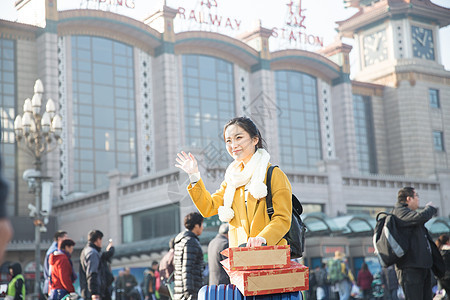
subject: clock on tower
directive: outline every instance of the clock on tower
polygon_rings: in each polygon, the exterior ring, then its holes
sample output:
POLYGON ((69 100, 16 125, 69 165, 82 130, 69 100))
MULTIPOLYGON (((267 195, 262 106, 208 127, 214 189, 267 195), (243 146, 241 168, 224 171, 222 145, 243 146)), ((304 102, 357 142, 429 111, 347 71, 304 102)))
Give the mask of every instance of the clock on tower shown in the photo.
POLYGON ((416 57, 431 60, 435 60, 433 34, 432 30, 421 27, 413 26, 412 24, 411 29, 412 39, 413 53, 414 57, 416 57))
POLYGON ((365 66, 373 65, 375 63, 383 61, 387 59, 388 55, 386 37, 386 30, 384 29, 377 32, 364 36, 363 40, 364 54, 364 58, 365 66))

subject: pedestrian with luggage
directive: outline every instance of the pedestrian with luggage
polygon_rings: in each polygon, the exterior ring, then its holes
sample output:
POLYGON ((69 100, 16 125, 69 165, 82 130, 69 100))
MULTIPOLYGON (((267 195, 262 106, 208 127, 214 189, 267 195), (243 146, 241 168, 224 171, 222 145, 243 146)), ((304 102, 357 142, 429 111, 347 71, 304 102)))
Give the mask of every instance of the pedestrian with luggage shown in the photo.
POLYGON ((345 258, 345 254, 340 251, 335 251, 334 259, 328 260, 328 278, 329 282, 335 286, 335 290, 338 290, 340 300, 346 300, 350 299, 351 291, 352 287, 352 283, 355 284, 354 276, 351 271, 348 267, 345 258))
POLYGON ((324 300, 329 298, 329 286, 327 276, 326 264, 325 263, 321 263, 320 267, 316 269, 315 273, 316 283, 317 281, 316 296, 317 300, 324 300))
POLYGON ((283 237, 290 230, 292 213, 292 192, 291 185, 286 175, 278 168, 274 168, 272 178, 271 185, 274 214, 270 219, 266 210, 265 200, 261 202, 267 195, 267 187, 265 183, 267 170, 270 165, 270 155, 265 149, 265 144, 260 132, 252 120, 246 117, 238 117, 231 120, 225 125, 223 133, 226 149, 234 160, 228 167, 225 174, 225 178, 219 189, 211 195, 206 189, 200 174, 197 161, 193 154, 182 152, 177 154, 175 166, 186 172, 189 176, 190 181, 188 191, 196 207, 205 218, 218 214, 221 222, 229 222, 229 247, 237 247, 243 245, 254 247, 264 245, 286 245, 287 241, 283 237))
POLYGON ((433 265, 432 246, 436 247, 427 230, 424 225, 437 211, 430 201, 421 212, 417 212, 419 205, 419 196, 413 187, 404 187, 398 191, 398 197, 397 202, 394 207, 393 213, 400 221, 400 226, 399 230, 404 236, 408 237, 410 243, 409 248, 405 255, 396 264, 396 269, 399 282, 403 289, 406 299, 411 300, 432 300, 431 269, 433 265))

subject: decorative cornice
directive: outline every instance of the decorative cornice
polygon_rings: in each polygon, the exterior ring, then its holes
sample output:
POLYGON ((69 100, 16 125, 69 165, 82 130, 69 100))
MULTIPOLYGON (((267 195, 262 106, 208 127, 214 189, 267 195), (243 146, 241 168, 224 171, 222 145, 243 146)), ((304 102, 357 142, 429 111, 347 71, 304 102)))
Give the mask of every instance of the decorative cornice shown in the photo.
POLYGON ((58 35, 75 35, 79 34, 100 36, 123 42, 137 47, 149 53, 154 53, 154 49, 161 44, 161 33, 138 21, 124 16, 108 12, 84 9, 86 10, 73 10, 63 11, 59 13, 58 31, 58 35))
POLYGON ((322 78, 330 83, 333 80, 340 77, 341 67, 324 56, 317 53, 300 50, 283 50, 274 52, 271 54, 270 68, 271 70, 284 69, 293 70, 297 70, 322 78))
POLYGON ((351 81, 352 85, 352 93, 355 94, 368 96, 372 96, 383 97, 384 91, 385 86, 383 85, 371 83, 356 81, 352 80, 354 81, 351 81))
POLYGON ((3 38, 18 40, 35 40, 38 32, 41 28, 35 26, 4 20, 0 20, 0 37, 3 38))

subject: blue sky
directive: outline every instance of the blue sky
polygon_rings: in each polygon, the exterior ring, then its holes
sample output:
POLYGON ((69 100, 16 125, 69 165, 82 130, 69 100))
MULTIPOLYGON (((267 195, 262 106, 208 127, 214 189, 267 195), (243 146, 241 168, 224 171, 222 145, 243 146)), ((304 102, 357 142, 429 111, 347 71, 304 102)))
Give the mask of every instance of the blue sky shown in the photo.
MULTIPOLYGON (((236 36, 252 28, 260 20, 263 27, 270 28, 276 27, 280 28, 285 25, 288 9, 287 4, 288 0, 279 1, 269 0, 210 0, 210 3, 216 3, 218 7, 213 7, 211 11, 215 14, 222 16, 224 20, 228 18, 240 22, 239 31, 235 30, 220 31, 233 36, 236 36)), ((323 38, 324 45, 331 43, 336 35, 336 21, 344 20, 358 11, 354 8, 344 9, 343 0, 302 0, 305 30, 309 34, 323 38)), ((143 19, 162 5, 163 0, 122 0, 130 5, 134 4, 134 8, 128 8, 124 5, 107 7, 104 3, 102 9, 126 15, 139 20, 143 19)), ((450 51, 442 51, 450 48, 450 26, 440 29, 441 59, 446 69, 450 71, 450 51)), ((58 0, 58 10, 74 9, 84 7, 97 8, 99 0, 65 0, 58 0)), ((166 0, 167 5, 174 8, 183 7, 187 12, 191 10, 202 11, 201 0, 166 0)), ((16 20, 16 15, 14 4, 15 0, 0 0, 2 4, 0 19, 16 20)), ((175 31, 198 29, 198 25, 192 23, 175 19, 175 31)), ((271 38, 270 50, 288 44, 280 39, 271 38)), ((450 0, 432 0, 435 4, 450 8, 450 0)), ((355 66, 356 54, 352 50, 351 64, 355 66)), ((318 49, 308 46, 298 45, 304 49, 311 50, 318 49)), ((345 39, 346 43, 352 44, 352 40, 345 39)), ((115 1, 113 0, 100 0, 104 2, 115 1)))

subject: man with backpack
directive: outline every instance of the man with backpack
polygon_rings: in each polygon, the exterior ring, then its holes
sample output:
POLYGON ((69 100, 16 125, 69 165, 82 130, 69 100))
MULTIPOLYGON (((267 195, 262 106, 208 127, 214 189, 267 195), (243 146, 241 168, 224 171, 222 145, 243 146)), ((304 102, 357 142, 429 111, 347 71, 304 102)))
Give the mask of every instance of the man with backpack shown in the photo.
POLYGON ((345 254, 339 251, 335 251, 334 259, 329 260, 327 265, 328 267, 328 281, 338 289, 339 295, 339 300, 346 300, 350 299, 350 295, 352 286, 355 282, 354 277, 351 271, 348 267, 345 261, 345 254))
POLYGON ((396 264, 396 269, 399 282, 402 287, 407 300, 413 299, 432 300, 431 271, 433 264, 432 250, 433 241, 424 225, 438 211, 431 202, 427 203, 424 209, 420 212, 415 211, 419 208, 419 196, 413 187, 404 187, 398 191, 398 199, 393 211, 393 214, 399 219, 400 233, 408 238, 409 242, 409 248, 396 264))

